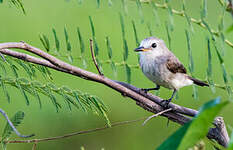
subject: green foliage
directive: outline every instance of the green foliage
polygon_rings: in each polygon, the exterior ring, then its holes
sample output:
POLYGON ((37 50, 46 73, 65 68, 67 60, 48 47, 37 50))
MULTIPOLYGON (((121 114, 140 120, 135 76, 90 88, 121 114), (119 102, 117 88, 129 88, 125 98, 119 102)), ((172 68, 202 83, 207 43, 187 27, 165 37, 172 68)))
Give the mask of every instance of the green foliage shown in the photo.
MULTIPOLYGON (((24 118, 24 112, 20 111, 19 111, 10 119, 14 126, 16 127, 21 124, 21 123, 24 118)), ((4 130, 2 134, 2 141, 7 140, 11 135, 13 131, 12 127, 7 123, 6 124, 4 130)))
POLYGON ((50 49, 50 44, 48 39, 46 35, 42 34, 39 36, 39 37, 42 44, 47 51, 47 53, 50 49))
POLYGON ((232 150, 233 148, 233 131, 231 134, 231 138, 229 142, 227 150, 232 150))
POLYGON ((53 27, 52 30, 54 37, 56 48, 57 51, 61 50, 60 49, 60 44, 59 40, 57 36, 57 35, 56 31, 53 27))
POLYGON ((201 107, 197 116, 189 122, 184 125, 179 129, 165 141, 158 147, 158 150, 168 150, 166 149, 174 150, 181 149, 179 150, 187 149, 191 147, 206 136, 209 130, 209 128, 212 124, 212 122, 217 114, 229 103, 227 101, 220 103, 220 99, 219 97, 215 99, 208 102, 201 107))

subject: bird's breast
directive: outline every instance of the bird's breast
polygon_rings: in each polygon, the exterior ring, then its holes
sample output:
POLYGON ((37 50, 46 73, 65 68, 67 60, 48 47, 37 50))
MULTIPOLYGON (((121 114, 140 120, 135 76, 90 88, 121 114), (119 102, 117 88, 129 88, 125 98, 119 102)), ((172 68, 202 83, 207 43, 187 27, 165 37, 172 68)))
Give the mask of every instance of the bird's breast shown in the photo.
POLYGON ((161 68, 162 70, 162 65, 163 65, 160 59, 153 58, 149 57, 141 56, 140 59, 140 64, 142 71, 150 80, 159 85, 161 85, 164 79, 163 78, 162 72, 161 68))

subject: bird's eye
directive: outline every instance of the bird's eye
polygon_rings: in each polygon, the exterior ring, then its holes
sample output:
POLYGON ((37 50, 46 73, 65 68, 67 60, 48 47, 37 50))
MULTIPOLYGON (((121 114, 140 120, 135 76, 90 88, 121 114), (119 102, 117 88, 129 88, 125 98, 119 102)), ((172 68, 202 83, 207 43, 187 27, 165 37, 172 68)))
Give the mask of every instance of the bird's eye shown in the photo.
POLYGON ((152 48, 156 48, 157 46, 156 42, 155 44, 154 42, 151 46, 152 48))

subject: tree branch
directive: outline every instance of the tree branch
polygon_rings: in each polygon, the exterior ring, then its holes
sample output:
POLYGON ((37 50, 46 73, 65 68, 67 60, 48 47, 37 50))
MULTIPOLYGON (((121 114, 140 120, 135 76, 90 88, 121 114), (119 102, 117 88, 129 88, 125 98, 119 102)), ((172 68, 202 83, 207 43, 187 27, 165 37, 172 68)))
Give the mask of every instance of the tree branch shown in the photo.
MULTIPOLYGON (((114 81, 104 76, 99 75, 82 69, 71 65, 62 61, 51 55, 37 48, 22 42, 18 43, 0 43, 0 53, 14 57, 22 60, 41 65, 51 68, 55 70, 63 72, 77 76, 82 78, 88 80, 100 83, 105 85, 117 91, 123 95, 131 98, 136 101, 136 104, 148 111, 152 112, 156 114, 164 110, 164 108, 160 103, 162 99, 149 93, 147 94, 140 92, 139 88, 133 86, 123 82, 118 81, 114 81), (9 50, 9 48, 15 48, 25 50, 45 59, 42 59, 22 53, 9 50)), ((160 115, 169 119, 182 125, 186 123, 192 119, 183 115, 187 115, 192 117, 196 115, 197 111, 192 109, 183 107, 172 103, 170 103, 169 106, 173 111, 166 112, 160 115)), ((216 138, 220 136, 220 132, 215 132, 214 128, 210 130, 207 137, 215 139, 219 143, 225 147, 228 143, 227 139, 229 139, 229 137, 222 138, 221 142, 219 138, 216 138), (210 136, 214 134, 216 136, 210 136)), ((222 136, 228 136, 228 134, 221 134, 222 136)), ((226 125, 223 123, 224 127, 226 125)))

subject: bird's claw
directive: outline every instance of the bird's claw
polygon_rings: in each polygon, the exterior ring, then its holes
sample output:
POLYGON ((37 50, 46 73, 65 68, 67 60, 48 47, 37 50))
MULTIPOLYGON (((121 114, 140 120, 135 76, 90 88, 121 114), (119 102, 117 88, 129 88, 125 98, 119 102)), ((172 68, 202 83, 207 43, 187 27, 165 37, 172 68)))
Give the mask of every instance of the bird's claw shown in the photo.
POLYGON ((168 100, 162 100, 160 103, 163 107, 167 109, 168 108, 169 108, 170 99, 168 100))
POLYGON ((144 88, 140 89, 140 92, 146 93, 147 94, 148 93, 148 89, 142 89, 144 88))

